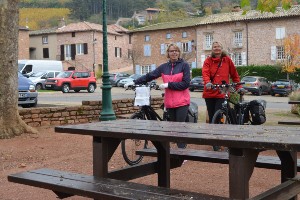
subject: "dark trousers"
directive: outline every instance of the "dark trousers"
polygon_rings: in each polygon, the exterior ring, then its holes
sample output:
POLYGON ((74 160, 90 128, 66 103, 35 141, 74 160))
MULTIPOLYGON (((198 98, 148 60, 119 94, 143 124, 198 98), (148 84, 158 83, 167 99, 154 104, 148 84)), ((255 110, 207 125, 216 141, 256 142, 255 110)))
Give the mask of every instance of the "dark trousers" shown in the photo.
MULTIPOLYGON (((185 122, 187 116, 189 105, 185 105, 187 106, 183 106, 175 108, 169 108, 167 109, 170 120, 170 121, 181 122, 185 122)), ((184 143, 177 143, 178 148, 185 148, 186 146, 186 144, 184 143)))
POLYGON ((209 119, 209 123, 213 122, 212 121, 212 119, 216 111, 220 109, 222 106, 223 101, 224 103, 224 99, 222 98, 205 98, 206 105, 208 113, 209 119))

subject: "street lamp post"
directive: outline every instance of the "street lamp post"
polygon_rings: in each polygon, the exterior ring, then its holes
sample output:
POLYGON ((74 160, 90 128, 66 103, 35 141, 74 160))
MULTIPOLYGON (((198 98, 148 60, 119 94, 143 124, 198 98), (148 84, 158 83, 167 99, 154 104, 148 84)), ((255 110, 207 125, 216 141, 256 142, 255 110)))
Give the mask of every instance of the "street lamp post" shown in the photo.
POLYGON ((102 24, 103 30, 103 73, 102 80, 103 84, 101 88, 102 88, 102 110, 100 113, 100 118, 99 116, 100 121, 102 121, 115 120, 116 118, 115 114, 112 108, 112 104, 111 89, 112 87, 109 80, 108 63, 108 59, 107 40, 107 32, 106 13, 106 0, 103 0, 103 26, 102 24))

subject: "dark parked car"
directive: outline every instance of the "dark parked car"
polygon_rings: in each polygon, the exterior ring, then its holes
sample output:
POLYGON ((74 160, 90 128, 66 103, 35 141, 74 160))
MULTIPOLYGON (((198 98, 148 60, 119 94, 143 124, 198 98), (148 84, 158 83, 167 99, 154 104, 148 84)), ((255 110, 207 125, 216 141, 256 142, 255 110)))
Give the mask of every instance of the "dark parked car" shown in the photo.
POLYGON ((189 88, 190 91, 198 90, 203 91, 204 87, 204 84, 202 76, 197 76, 193 78, 190 83, 189 88))
POLYGON ((288 96, 291 92, 295 90, 295 82, 292 80, 281 79, 276 81, 272 84, 271 93, 272 94, 270 95, 275 96, 276 93, 277 94, 284 96, 288 96))
POLYGON ((250 92, 259 96, 263 94, 263 93, 268 94, 269 94, 271 89, 271 85, 267 78, 258 76, 246 76, 242 78, 241 82, 245 82, 245 85, 244 83, 243 88, 250 92))
POLYGON ((124 73, 114 73, 110 74, 110 75, 109 79, 112 86, 117 86, 118 82, 123 79, 127 78, 131 75, 130 74, 124 73))

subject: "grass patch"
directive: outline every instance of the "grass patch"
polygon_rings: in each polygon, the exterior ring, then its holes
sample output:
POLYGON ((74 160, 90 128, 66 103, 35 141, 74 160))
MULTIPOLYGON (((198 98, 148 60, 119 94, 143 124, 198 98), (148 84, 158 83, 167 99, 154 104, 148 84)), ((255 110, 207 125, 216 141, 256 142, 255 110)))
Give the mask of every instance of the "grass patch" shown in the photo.
POLYGON ((39 92, 57 92, 54 90, 36 90, 39 92))

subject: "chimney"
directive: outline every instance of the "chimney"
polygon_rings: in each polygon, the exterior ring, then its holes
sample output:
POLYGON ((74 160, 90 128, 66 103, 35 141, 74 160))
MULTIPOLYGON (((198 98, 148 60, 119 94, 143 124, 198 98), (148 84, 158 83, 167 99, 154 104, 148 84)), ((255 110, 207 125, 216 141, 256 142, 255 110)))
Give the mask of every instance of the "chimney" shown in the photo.
POLYGON ((59 22, 59 28, 64 27, 66 24, 64 18, 62 18, 59 22))
POLYGON ((241 7, 242 6, 236 5, 234 6, 233 7, 232 12, 238 12, 242 10, 241 7))

